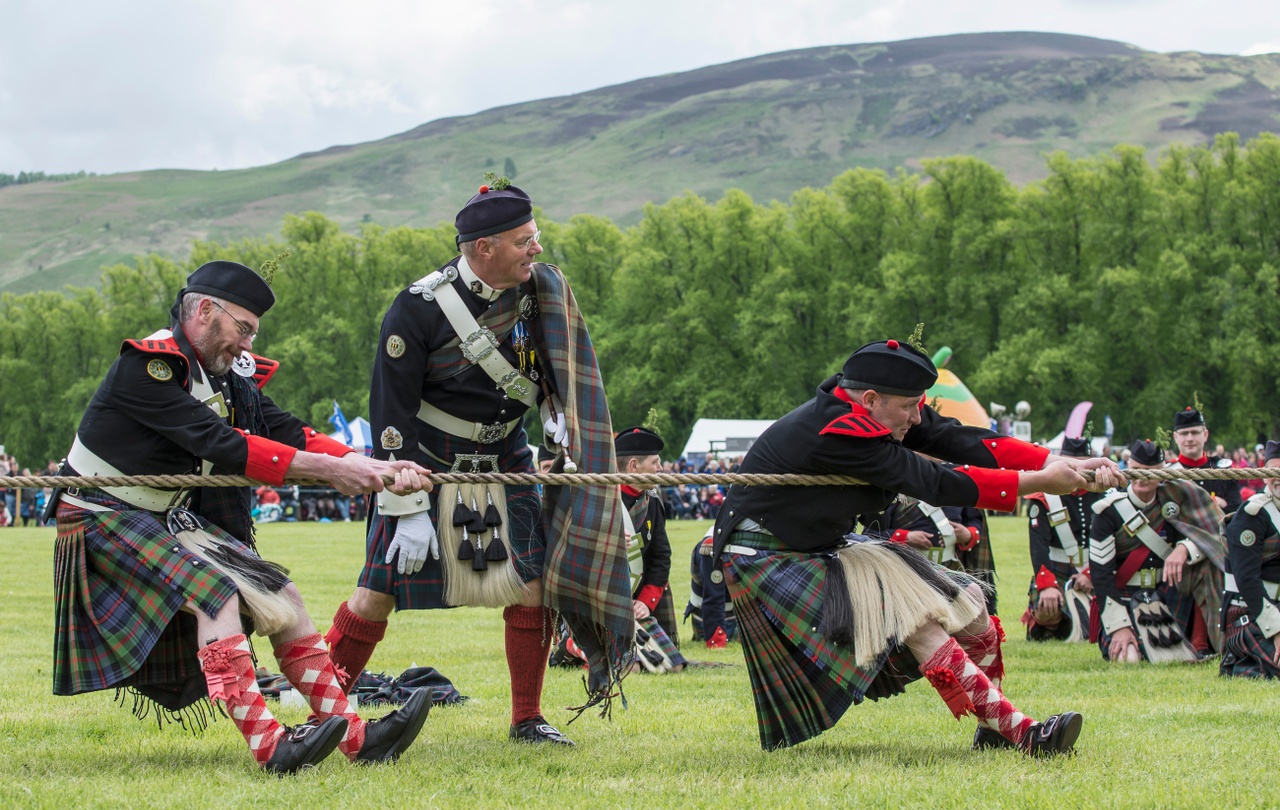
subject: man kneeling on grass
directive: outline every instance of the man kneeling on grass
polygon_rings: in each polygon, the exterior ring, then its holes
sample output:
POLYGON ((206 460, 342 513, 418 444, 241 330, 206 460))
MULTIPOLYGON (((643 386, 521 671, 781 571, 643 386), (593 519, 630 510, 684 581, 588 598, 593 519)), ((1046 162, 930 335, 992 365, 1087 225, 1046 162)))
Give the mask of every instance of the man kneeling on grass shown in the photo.
POLYGON ((974 747, 1016 747, 1034 756, 1069 751, 1080 733, 1081 715, 1069 711, 1038 723, 1016 709, 999 690, 1003 671, 1000 625, 985 610, 982 587, 966 573, 945 570, 902 544, 872 541, 845 543, 857 515, 882 511, 900 491, 928 503, 1013 511, 1018 496, 1038 491, 1066 494, 1089 485, 1080 471, 1095 470, 1097 487, 1114 486, 1122 480, 1112 461, 1052 458, 1046 449, 944 418, 925 404, 924 392, 937 380, 937 371, 926 353, 893 340, 870 343, 851 354, 841 372, 820 385, 814 398, 772 424, 748 451, 740 472, 852 475, 867 483, 855 486, 732 486, 717 522, 715 541, 737 617, 756 703, 762 746, 766 749, 795 745, 832 727, 853 703, 892 696, 923 674, 957 718, 970 713, 980 720, 974 747), (920 454, 959 464, 948 468, 920 454))
MULTIPOLYGON (((349 705, 325 646, 286 571, 256 554, 248 488, 178 490, 136 487, 68 488, 56 494, 57 536, 55 556, 56 612, 54 694, 71 695, 111 688, 132 690, 138 715, 154 711, 203 722, 202 699, 220 700, 264 771, 284 774, 314 765, 337 748, 355 762, 392 761, 416 739, 431 705, 426 689, 380 720, 364 721, 349 705), (308 701, 319 722, 288 730, 273 719, 258 688, 247 633, 250 626, 270 638, 281 672, 308 701)), ((125 344, 84 414, 61 474, 95 476, 208 472, 242 475, 279 487, 287 476, 323 480, 348 495, 382 490, 384 473, 395 473, 394 491, 430 489, 425 470, 412 463, 372 460, 324 436, 275 405, 261 390, 279 364, 250 352, 262 316, 276 300, 268 284, 249 268, 226 260, 204 264, 189 277, 172 310, 171 328, 125 344)))

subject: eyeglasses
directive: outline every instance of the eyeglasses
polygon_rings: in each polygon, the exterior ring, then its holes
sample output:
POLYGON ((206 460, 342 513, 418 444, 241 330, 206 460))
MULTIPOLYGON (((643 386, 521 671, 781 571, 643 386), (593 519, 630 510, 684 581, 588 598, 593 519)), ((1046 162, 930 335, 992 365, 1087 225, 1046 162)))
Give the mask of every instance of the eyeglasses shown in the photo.
POLYGON ((534 243, 540 243, 540 239, 542 232, 540 228, 531 235, 521 240, 514 242, 514 245, 521 250, 526 250, 534 243))
POLYGON ((248 325, 237 318, 222 306, 215 301, 210 300, 210 303, 229 316, 237 325, 240 337, 249 339, 250 343, 255 342, 258 332, 248 325))

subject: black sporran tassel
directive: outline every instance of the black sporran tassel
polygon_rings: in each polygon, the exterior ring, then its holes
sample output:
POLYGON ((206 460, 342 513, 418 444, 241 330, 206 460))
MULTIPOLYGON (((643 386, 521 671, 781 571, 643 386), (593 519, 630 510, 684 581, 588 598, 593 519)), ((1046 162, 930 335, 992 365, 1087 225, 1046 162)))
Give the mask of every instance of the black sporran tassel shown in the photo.
POLYGON ((508 557, 508 553, 495 528, 492 537, 486 548, 485 555, 485 559, 490 562, 498 562, 505 561, 508 557))
POLYGON ((463 536, 458 550, 457 559, 463 561, 472 560, 475 554, 475 549, 469 539, 466 527, 463 525, 463 536))
POLYGON ((839 555, 833 554, 827 558, 827 574, 824 587, 823 602, 823 616, 819 630, 825 639, 834 646, 850 646, 853 642, 853 624, 855 619, 850 601, 848 585, 839 555))

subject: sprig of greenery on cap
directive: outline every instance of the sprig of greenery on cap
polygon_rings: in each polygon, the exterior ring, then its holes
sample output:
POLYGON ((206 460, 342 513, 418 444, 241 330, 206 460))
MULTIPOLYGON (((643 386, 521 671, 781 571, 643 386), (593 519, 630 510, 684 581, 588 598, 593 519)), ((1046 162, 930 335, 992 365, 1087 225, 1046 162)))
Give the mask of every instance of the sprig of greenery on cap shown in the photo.
POLYGON ((923 339, 923 335, 924 323, 917 323, 914 330, 907 340, 908 344, 927 355, 930 354, 926 349, 923 339))
POLYGON ((495 191, 499 191, 507 189, 511 184, 510 179, 506 176, 500 176, 491 171, 485 173, 485 183, 491 189, 495 191))
POLYGON ((1165 448, 1173 445, 1172 432, 1166 429, 1162 426, 1157 426, 1155 433, 1155 443, 1158 447, 1165 448))

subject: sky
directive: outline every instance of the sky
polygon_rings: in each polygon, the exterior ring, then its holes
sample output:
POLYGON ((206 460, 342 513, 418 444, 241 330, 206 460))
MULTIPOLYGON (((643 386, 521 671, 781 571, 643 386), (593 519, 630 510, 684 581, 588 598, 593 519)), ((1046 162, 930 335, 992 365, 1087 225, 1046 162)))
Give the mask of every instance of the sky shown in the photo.
POLYGON ((1280 52, 1280 15, 1274 0, 985 0, 981 3, 945 0, 647 0, 643 3, 567 0, 344 0, 163 0, 0 0, 0 173, 87 171, 105 173, 157 168, 232 169, 266 164, 334 145, 376 140, 436 119, 774 52, 821 45, 875 42, 982 31, 1051 31, 1118 40, 1152 51, 1245 54, 1280 52))

